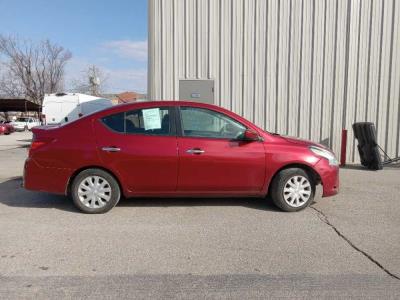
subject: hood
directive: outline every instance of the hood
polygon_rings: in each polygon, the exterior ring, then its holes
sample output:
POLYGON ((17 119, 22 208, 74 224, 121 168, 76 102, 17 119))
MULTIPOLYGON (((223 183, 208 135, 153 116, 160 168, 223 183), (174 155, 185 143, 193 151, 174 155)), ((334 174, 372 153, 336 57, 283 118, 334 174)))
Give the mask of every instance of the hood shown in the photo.
POLYGON ((316 146, 331 151, 329 148, 321 144, 313 142, 308 140, 296 138, 297 137, 284 136, 280 136, 281 138, 290 143, 296 144, 302 146, 308 147, 309 146, 316 146))

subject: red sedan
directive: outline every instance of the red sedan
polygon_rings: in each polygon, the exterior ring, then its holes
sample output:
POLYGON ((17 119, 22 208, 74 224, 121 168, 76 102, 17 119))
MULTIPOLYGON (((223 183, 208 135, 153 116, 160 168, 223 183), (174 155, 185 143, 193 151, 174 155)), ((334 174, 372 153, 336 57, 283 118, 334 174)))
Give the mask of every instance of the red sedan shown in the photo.
POLYGON ((15 130, 12 124, 7 122, 4 122, 0 123, 0 134, 4 134, 6 135, 10 134, 15 131, 15 130))
POLYGON ((225 109, 212 105, 180 101, 156 101, 119 105, 93 114, 59 127, 37 127, 33 129, 33 140, 24 170, 24 185, 26 189, 69 195, 80 210, 87 213, 105 213, 117 204, 121 196, 132 197, 265 197, 269 194, 276 205, 285 211, 297 211, 306 207, 312 202, 317 184, 323 184, 323 196, 331 196, 338 192, 338 163, 333 153, 323 146, 310 142, 269 133, 264 131, 245 119, 225 109))

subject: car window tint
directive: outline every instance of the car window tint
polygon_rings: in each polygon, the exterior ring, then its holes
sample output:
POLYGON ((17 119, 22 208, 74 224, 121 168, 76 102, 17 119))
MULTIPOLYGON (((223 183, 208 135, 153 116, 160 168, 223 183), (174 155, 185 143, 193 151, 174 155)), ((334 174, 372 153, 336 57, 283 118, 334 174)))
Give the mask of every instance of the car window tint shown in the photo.
POLYGON ((125 132, 124 127, 124 112, 120 113, 107 116, 102 118, 102 121, 106 126, 115 131, 123 133, 125 132))
POLYGON ((246 127, 240 123, 225 115, 208 109, 189 107, 181 107, 181 115, 183 132, 185 136, 199 137, 222 138, 232 139, 237 138, 245 132, 246 127))
POLYGON ((171 120, 168 107, 163 107, 161 108, 149 108, 131 111, 126 113, 125 118, 126 133, 133 134, 165 135, 171 135, 171 120))

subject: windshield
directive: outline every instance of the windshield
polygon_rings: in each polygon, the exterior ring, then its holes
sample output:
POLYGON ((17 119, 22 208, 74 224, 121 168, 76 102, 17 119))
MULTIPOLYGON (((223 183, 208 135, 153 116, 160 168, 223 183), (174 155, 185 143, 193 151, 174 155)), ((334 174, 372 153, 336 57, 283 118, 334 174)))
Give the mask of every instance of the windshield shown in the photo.
POLYGON ((28 118, 17 118, 16 122, 27 122, 28 120, 28 118))

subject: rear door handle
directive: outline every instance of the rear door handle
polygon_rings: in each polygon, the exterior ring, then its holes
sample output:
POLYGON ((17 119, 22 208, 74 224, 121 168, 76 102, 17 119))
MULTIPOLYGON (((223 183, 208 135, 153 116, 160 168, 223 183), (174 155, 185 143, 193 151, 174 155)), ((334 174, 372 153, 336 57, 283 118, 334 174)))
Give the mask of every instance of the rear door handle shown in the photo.
POLYGON ((192 154, 196 154, 198 155, 204 153, 205 151, 201 149, 197 148, 192 148, 194 149, 190 149, 185 152, 192 154))
POLYGON ((109 152, 119 152, 121 149, 117 147, 104 147, 103 146, 102 151, 109 152))

